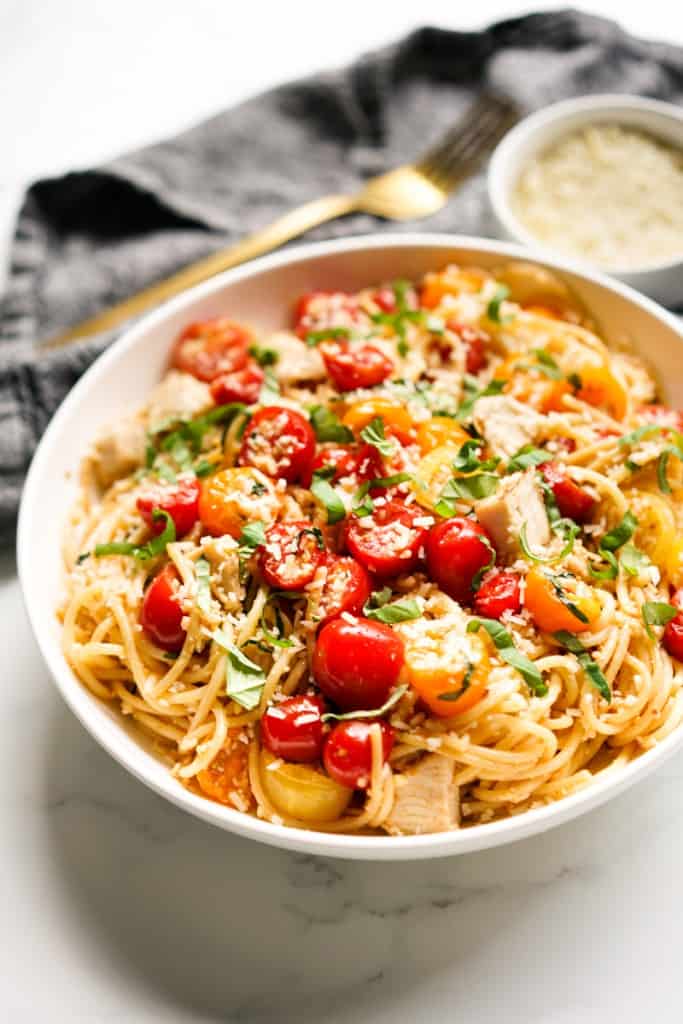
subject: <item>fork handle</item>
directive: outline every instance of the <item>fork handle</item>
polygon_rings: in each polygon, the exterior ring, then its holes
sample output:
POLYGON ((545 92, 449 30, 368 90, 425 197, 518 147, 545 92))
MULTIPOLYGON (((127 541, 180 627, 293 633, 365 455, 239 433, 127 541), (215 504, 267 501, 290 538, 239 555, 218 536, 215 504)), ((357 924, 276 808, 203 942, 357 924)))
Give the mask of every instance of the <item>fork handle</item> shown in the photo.
POLYGON ((43 348, 56 348, 114 327, 122 322, 223 271, 270 251, 315 226, 351 212, 357 207, 353 196, 329 195, 309 202, 287 213, 266 227, 230 247, 214 253, 184 268, 167 278, 163 279, 92 317, 41 343, 43 348))

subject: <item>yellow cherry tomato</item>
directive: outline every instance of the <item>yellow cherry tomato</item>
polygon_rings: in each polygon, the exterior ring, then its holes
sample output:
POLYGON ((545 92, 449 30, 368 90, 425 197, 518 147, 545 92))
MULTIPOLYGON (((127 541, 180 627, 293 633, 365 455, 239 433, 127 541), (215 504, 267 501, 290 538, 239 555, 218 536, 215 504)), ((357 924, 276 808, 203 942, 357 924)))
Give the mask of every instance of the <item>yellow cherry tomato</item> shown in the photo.
POLYGON ((330 822, 341 816, 351 800, 353 790, 336 782, 309 765, 280 761, 267 751, 261 750, 261 781, 268 798, 279 812, 289 817, 308 822, 330 822))
POLYGON ((421 423, 417 431, 417 442, 424 456, 436 448, 445 444, 450 444, 459 447, 472 438, 452 417, 436 415, 421 423))
POLYGON ((457 633, 451 624, 442 619, 424 620, 411 628, 406 625, 401 631, 405 644, 405 678, 432 713, 440 717, 452 717, 468 711, 486 695, 490 662, 486 644, 478 635, 457 633))
POLYGON ((577 397, 588 404, 605 409, 614 419, 621 420, 625 416, 628 405, 627 395, 622 385, 605 365, 586 365, 576 369, 582 385, 577 392, 577 397))
POLYGON ((562 630, 577 633, 590 630, 600 616, 601 606, 592 587, 574 577, 558 576, 535 567, 527 573, 525 591, 524 604, 540 630, 551 633, 562 630), (570 602, 583 616, 586 621, 582 621, 568 606, 570 602))
POLYGON ((676 520, 671 502, 663 495, 647 491, 635 490, 628 494, 630 505, 638 521, 633 540, 634 544, 648 555, 651 560, 670 580, 674 585, 678 585, 681 578, 683 541, 678 535, 676 520))
POLYGON ((411 485, 412 489, 419 504, 431 511, 439 500, 442 492, 449 480, 454 474, 452 463, 459 451, 460 443, 452 444, 448 443, 435 448, 422 458, 418 464, 411 485))
POLYGON ((484 284, 490 277, 488 273, 478 268, 450 266, 438 273, 430 273, 426 275, 420 293, 420 303, 423 308, 436 308, 446 295, 459 295, 463 293, 475 293, 480 291, 484 284))
POLYGON ((544 413, 552 411, 560 411, 564 408, 562 400, 563 396, 573 392, 565 377, 557 380, 546 376, 533 353, 516 352, 506 358, 495 370, 494 378, 506 381, 505 391, 517 399, 544 413))
POLYGON ((413 425, 412 419, 406 408, 394 398, 378 396, 363 399, 351 405, 344 415, 342 423, 357 434, 374 419, 378 417, 382 419, 385 425, 405 432, 410 431, 413 425))
POLYGON ((272 482, 260 471, 252 467, 233 467, 218 472, 203 480, 199 497, 199 518, 208 532, 215 536, 229 535, 238 540, 244 526, 249 522, 258 519, 266 523, 275 518, 279 505, 272 482))

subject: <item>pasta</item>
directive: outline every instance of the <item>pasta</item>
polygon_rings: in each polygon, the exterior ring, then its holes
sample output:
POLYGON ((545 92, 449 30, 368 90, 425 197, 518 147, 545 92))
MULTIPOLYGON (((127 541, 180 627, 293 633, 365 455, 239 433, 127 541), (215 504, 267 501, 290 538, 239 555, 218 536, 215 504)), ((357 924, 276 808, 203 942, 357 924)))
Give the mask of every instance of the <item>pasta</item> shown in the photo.
POLYGON ((633 354, 608 350, 586 312, 558 279, 532 265, 515 263, 496 269, 450 266, 414 284, 401 281, 351 294, 314 292, 299 300, 292 327, 262 339, 224 317, 189 325, 172 346, 169 371, 145 406, 96 437, 83 463, 81 496, 67 527, 64 597, 60 610, 65 654, 74 672, 97 699, 113 702, 164 759, 180 785, 243 813, 297 828, 396 835, 462 828, 505 818, 565 797, 648 750, 678 727, 683 716, 683 620, 677 588, 683 584, 680 496, 683 485, 681 415, 657 402, 655 381, 633 354))

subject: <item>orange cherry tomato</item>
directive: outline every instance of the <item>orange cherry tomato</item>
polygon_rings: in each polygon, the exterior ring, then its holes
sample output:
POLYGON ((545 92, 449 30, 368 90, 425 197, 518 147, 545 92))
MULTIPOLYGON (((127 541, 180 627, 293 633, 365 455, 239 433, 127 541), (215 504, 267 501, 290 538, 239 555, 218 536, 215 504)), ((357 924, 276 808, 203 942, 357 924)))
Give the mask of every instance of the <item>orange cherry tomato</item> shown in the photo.
POLYGON ((538 368, 533 354, 521 352, 512 354, 497 367, 494 374, 495 378, 507 382, 506 391, 519 400, 532 406, 541 412, 562 411, 564 407, 562 399, 564 395, 572 393, 572 389, 565 378, 557 380, 549 378, 538 368))
POLYGON ((454 266, 437 273, 426 274, 420 293, 420 305, 425 308, 436 308, 445 296, 479 292, 488 276, 485 272, 476 268, 462 268, 454 266))
POLYGON ((603 365, 585 365, 577 370, 581 382, 581 386, 577 393, 577 397, 591 405, 605 409, 612 417, 618 420, 624 419, 628 404, 627 395, 623 387, 607 367, 603 365))
POLYGON ((240 737, 242 730, 238 728, 231 728, 228 733, 225 744, 208 767, 200 771, 197 776, 197 782, 204 795, 217 802, 236 807, 231 798, 233 794, 245 802, 247 806, 254 805, 249 782, 248 769, 248 759, 249 745, 241 741, 240 737))
POLYGON ((392 427, 400 431, 409 432, 413 424, 412 419, 406 408, 396 400, 388 397, 379 396, 360 400, 349 407, 343 417, 342 423, 357 434, 374 419, 378 417, 382 419, 386 427, 392 427))
POLYGON ((601 607, 591 587, 574 577, 557 576, 534 567, 529 572, 526 578, 524 603, 539 630, 550 633, 562 630, 578 633, 590 630, 600 615, 601 607), (583 616, 586 621, 582 621, 567 605, 572 604, 583 616))
POLYGON ((202 482, 198 507, 200 520, 208 532, 215 536, 229 535, 238 540, 244 526, 255 519, 268 522, 275 518, 278 508, 278 502, 272 482, 261 472, 252 467, 232 467, 211 475, 202 482))
POLYGON ((424 633, 415 641, 407 640, 405 648, 405 663, 407 680, 432 713, 440 717, 451 717, 468 711, 485 696, 490 665, 488 652, 484 640, 474 634, 446 637, 441 635, 442 631, 438 626, 430 633, 424 633))
POLYGON ((466 441, 471 440, 470 435, 451 417, 437 415, 421 423, 417 431, 417 442, 423 455, 447 443, 459 449, 466 441))

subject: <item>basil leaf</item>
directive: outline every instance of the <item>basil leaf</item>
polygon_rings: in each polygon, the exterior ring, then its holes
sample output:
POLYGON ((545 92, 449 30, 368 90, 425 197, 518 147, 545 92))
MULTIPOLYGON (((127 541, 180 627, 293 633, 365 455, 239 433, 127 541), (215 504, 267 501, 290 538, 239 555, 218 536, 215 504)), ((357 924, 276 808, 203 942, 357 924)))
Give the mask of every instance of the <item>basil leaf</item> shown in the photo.
POLYGON ((314 495, 325 507, 327 511, 327 523, 330 525, 337 523, 345 517, 346 511, 343 501, 337 492, 326 479, 317 473, 314 473, 310 489, 314 495))
POLYGON ((598 690, 607 703, 611 703, 612 697, 610 686, 598 664, 592 658, 590 654, 576 636, 568 631, 563 630, 553 633, 554 638, 571 653, 575 655, 580 665, 593 684, 598 690))
POLYGON ((518 450, 508 463, 506 469, 506 473, 511 473, 528 469, 552 460, 552 455, 542 449, 537 448, 532 444, 527 444, 518 450))
POLYGON ((422 610, 415 599, 401 599, 394 602, 385 604, 381 607, 372 609, 366 604, 363 610, 364 617, 388 624, 392 624, 419 619, 422 615, 422 610))
POLYGON ((408 690, 408 684, 403 684, 395 689, 384 704, 380 707, 376 709, 355 711, 339 714, 328 712, 322 715, 322 722, 335 721, 342 721, 358 719, 373 719, 381 716, 385 714, 394 707, 408 690))
POLYGON ((545 696, 548 690, 540 671, 535 664, 517 649, 511 636, 498 620, 485 618, 474 618, 467 625, 467 632, 478 632, 480 628, 484 628, 493 642, 502 659, 521 675, 535 696, 545 696))
POLYGON ((541 365, 554 372, 555 376, 554 379, 561 379, 563 375, 561 370, 557 362, 547 350, 543 348, 537 348, 532 350, 538 361, 541 365))
POLYGON ((197 589, 196 602, 198 606, 203 612, 208 613, 211 607, 211 600, 210 577, 211 566, 207 559, 202 556, 195 563, 195 573, 197 581, 197 589))
POLYGON ((466 422, 471 418, 476 401, 481 398, 500 394, 506 385, 506 381, 494 378, 487 386, 480 390, 476 386, 476 378, 470 378, 468 374, 465 378, 465 389, 466 397, 462 400, 455 413, 455 418, 461 422, 466 422), (474 387, 472 387, 472 381, 474 381, 474 387))
POLYGON ((361 430, 360 437, 369 444, 376 448, 382 456, 389 457, 394 453, 395 447, 393 442, 385 437, 385 432, 384 423, 381 417, 375 417, 368 425, 361 430))
POLYGON ((381 607, 389 602, 392 596, 392 591, 390 587, 386 586, 381 589, 382 590, 372 592, 371 596, 365 607, 376 608, 381 607))
POLYGON ((500 461, 500 458, 495 457, 484 460, 480 459, 480 453, 483 443, 481 439, 473 439, 463 443, 451 464, 454 470, 463 473, 470 473, 479 470, 491 470, 496 468, 500 461))
POLYGON ((259 393, 258 401, 260 405, 265 406, 276 404, 280 401, 280 387, 276 376, 270 367, 264 370, 264 380, 259 393))
POLYGON ((242 530, 238 543, 241 548, 255 548, 264 544, 266 539, 265 536, 265 527, 263 522, 259 521, 254 521, 245 525, 242 530))
POLYGON ((325 340, 347 339, 351 337, 351 329, 344 327, 333 327, 325 329, 308 332, 305 340, 307 346, 312 347, 325 340))
POLYGON ((575 372, 567 374, 567 381, 575 391, 579 391, 583 388, 582 380, 579 374, 575 372))
POLYGON ((266 367, 274 365, 279 361, 279 354, 275 349, 264 347, 254 344, 249 347, 248 352, 262 367, 266 367))
POLYGON ((282 617, 279 609, 274 606, 277 634, 270 631, 265 618, 267 609, 277 597, 277 593, 271 593, 265 603, 260 616, 260 626, 266 640, 271 647, 287 648, 293 646, 293 641, 284 636, 284 626, 282 617))
POLYGON ((620 523, 605 535, 600 542, 600 549, 613 552, 617 550, 629 540, 633 535, 638 524, 638 520, 630 510, 627 510, 620 523))
POLYGON ((447 691, 437 695, 437 699, 446 702, 456 702, 466 693, 470 686, 475 667, 471 662, 467 661, 467 666, 461 687, 456 691, 447 691))
POLYGON ((486 314, 489 320, 498 323, 504 322, 500 316, 500 309, 502 302, 508 298, 510 291, 506 285, 498 285, 494 294, 488 304, 486 314))
POLYGON ((626 543, 621 549, 619 557, 619 564, 622 566, 626 573, 632 576, 638 576, 645 569, 651 566, 652 563, 648 556, 634 545, 630 543, 626 543))
POLYGON ((619 446, 631 446, 636 444, 641 440, 646 437, 661 433, 662 429, 661 426, 654 424, 645 424, 637 428, 631 432, 624 435, 618 439, 619 446))
POLYGON ((96 545, 93 552, 96 557, 111 555, 130 555, 141 561, 156 557, 164 552, 168 544, 174 542, 176 538, 175 523, 169 513, 162 509, 156 507, 152 512, 152 519, 157 521, 163 518, 166 522, 162 533, 154 537, 144 545, 139 546, 128 542, 114 542, 96 545))
POLYGON ((403 472, 386 477, 380 478, 375 478, 369 481, 365 481, 356 491, 353 496, 352 512, 359 517, 371 514, 374 510, 374 504, 371 497, 367 497, 370 489, 386 489, 414 479, 410 473, 403 472))
POLYGON ((310 421, 318 441, 322 443, 326 442, 349 443, 353 442, 354 438, 353 432, 341 422, 339 418, 330 410, 323 406, 317 405, 310 410, 310 421))
POLYGON ((642 606, 641 612, 646 631, 650 639, 654 640, 655 636, 651 628, 652 625, 664 626, 679 614, 679 609, 672 605, 665 602, 653 601, 646 601, 642 606))
POLYGON ((477 571, 472 579, 472 590, 476 593, 480 586, 485 575, 494 567, 497 556, 496 550, 488 538, 483 533, 479 538, 481 542, 485 545, 489 551, 490 555, 489 561, 477 571))
POLYGON ((436 513, 446 518, 455 515, 456 505, 458 500, 476 501, 489 496, 494 493, 500 483, 500 479, 497 474, 479 472, 466 477, 453 478, 449 480, 440 495, 435 507, 436 513))
POLYGON ((592 564, 588 565, 589 572, 592 578, 598 580, 613 580, 617 578, 618 574, 618 563, 615 555, 610 550, 601 550, 601 554, 604 560, 607 564, 606 567, 599 569, 594 568, 592 564))
POLYGON ((564 606, 581 622, 585 624, 589 624, 589 619, 568 597, 561 585, 557 576, 544 572, 546 578, 550 583, 553 588, 555 594, 564 606))
POLYGON ((242 651, 228 640, 218 629, 212 635, 212 639, 227 653, 226 672, 226 693, 230 698, 248 711, 252 710, 259 705, 266 680, 266 675, 263 669, 246 657, 242 651))

